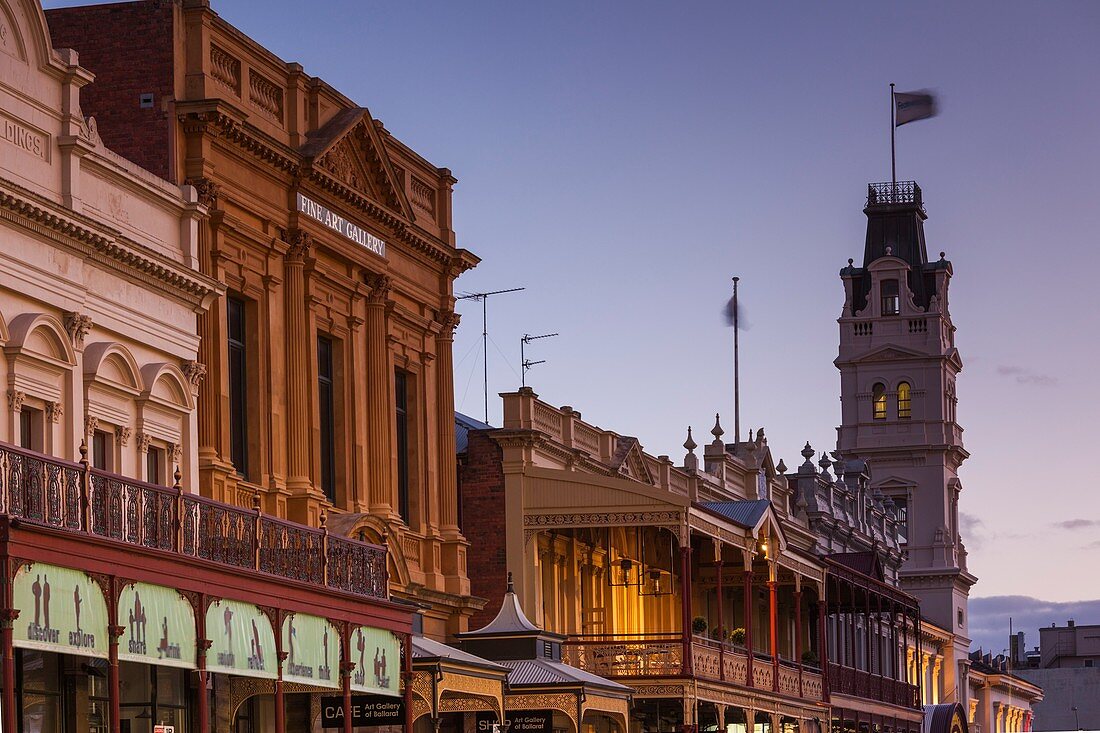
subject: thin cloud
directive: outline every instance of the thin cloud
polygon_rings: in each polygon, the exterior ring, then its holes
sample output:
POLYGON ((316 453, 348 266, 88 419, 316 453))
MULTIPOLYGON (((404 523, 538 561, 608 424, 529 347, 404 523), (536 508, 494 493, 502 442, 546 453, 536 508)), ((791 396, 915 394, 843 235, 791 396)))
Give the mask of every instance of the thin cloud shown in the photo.
POLYGON ((965 543, 972 549, 978 549, 983 546, 985 539, 985 527, 983 522, 978 516, 960 511, 958 516, 960 532, 965 543))
POLYGON ((1072 519, 1054 523, 1055 527, 1067 530, 1075 530, 1095 528, 1100 528, 1100 520, 1084 519, 1072 519))
POLYGON ((969 630, 973 641, 971 651, 980 647, 995 654, 1007 648, 1010 617, 1013 631, 1024 631, 1027 648, 1037 646, 1039 642, 1038 629, 1055 623, 1064 627, 1070 618, 1084 621, 1100 618, 1100 599, 1066 602, 1051 602, 1027 596, 991 596, 971 598, 969 602, 969 630))
POLYGON ((997 368, 997 373, 1002 376, 1011 377, 1019 384, 1042 386, 1054 386, 1058 384, 1058 379, 1050 375, 1034 372, 1019 366, 1002 365, 997 368))

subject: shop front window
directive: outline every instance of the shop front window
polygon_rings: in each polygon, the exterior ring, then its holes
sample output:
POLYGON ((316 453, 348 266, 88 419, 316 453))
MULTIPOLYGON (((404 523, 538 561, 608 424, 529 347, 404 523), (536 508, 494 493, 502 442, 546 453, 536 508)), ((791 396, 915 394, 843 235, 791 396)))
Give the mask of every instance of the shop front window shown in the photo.
POLYGON ((119 677, 120 685, 121 730, 125 733, 152 733, 156 725, 173 725, 177 731, 186 730, 186 672, 180 669, 120 661, 119 677))
POLYGON ((21 663, 18 670, 20 674, 19 687, 22 692, 21 697, 22 733, 56 733, 62 730, 62 703, 59 673, 59 655, 53 653, 24 650, 19 655, 21 663))

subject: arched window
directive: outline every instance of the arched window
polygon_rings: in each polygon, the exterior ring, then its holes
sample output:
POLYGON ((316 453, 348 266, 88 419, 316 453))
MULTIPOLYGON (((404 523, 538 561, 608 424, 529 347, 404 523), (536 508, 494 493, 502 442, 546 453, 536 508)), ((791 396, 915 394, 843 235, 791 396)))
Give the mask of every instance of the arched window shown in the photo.
POLYGON ((876 420, 885 420, 887 415, 887 402, 885 385, 882 383, 876 383, 873 387, 872 395, 873 399, 873 418, 876 420))
POLYGON ((907 419, 911 418, 911 389, 909 383, 903 381, 898 384, 897 391, 897 411, 899 419, 907 419))

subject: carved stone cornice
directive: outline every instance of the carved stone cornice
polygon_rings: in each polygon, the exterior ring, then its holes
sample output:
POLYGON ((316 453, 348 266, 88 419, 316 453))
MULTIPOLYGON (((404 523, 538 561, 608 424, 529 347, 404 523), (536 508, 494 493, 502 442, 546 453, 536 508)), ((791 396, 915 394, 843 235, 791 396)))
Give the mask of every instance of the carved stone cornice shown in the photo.
POLYGON ((64 312, 64 326, 72 344, 74 349, 79 352, 84 350, 84 341, 85 337, 93 325, 92 317, 75 312, 64 312))
POLYGON ((101 222, 68 209, 61 209, 55 204, 30 191, 4 180, 0 188, 0 221, 10 222, 69 247, 93 261, 115 268, 132 277, 191 304, 200 303, 220 291, 216 282, 132 240, 101 222))

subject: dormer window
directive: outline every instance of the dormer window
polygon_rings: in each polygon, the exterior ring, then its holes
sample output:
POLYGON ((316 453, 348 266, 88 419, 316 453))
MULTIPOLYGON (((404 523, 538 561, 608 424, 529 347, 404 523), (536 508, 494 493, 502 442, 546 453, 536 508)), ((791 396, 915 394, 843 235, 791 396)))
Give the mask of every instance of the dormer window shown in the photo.
POLYGON ((899 290, 898 280, 894 279, 882 281, 880 286, 882 303, 882 316, 888 316, 898 315, 900 307, 899 290))
POLYGON ((873 387, 872 393, 873 409, 873 418, 876 420, 885 420, 887 416, 887 404, 886 389, 884 383, 876 383, 873 387))
POLYGON ((898 384, 897 391, 897 413, 899 419, 907 419, 911 418, 911 388, 909 383, 903 381, 898 384))

